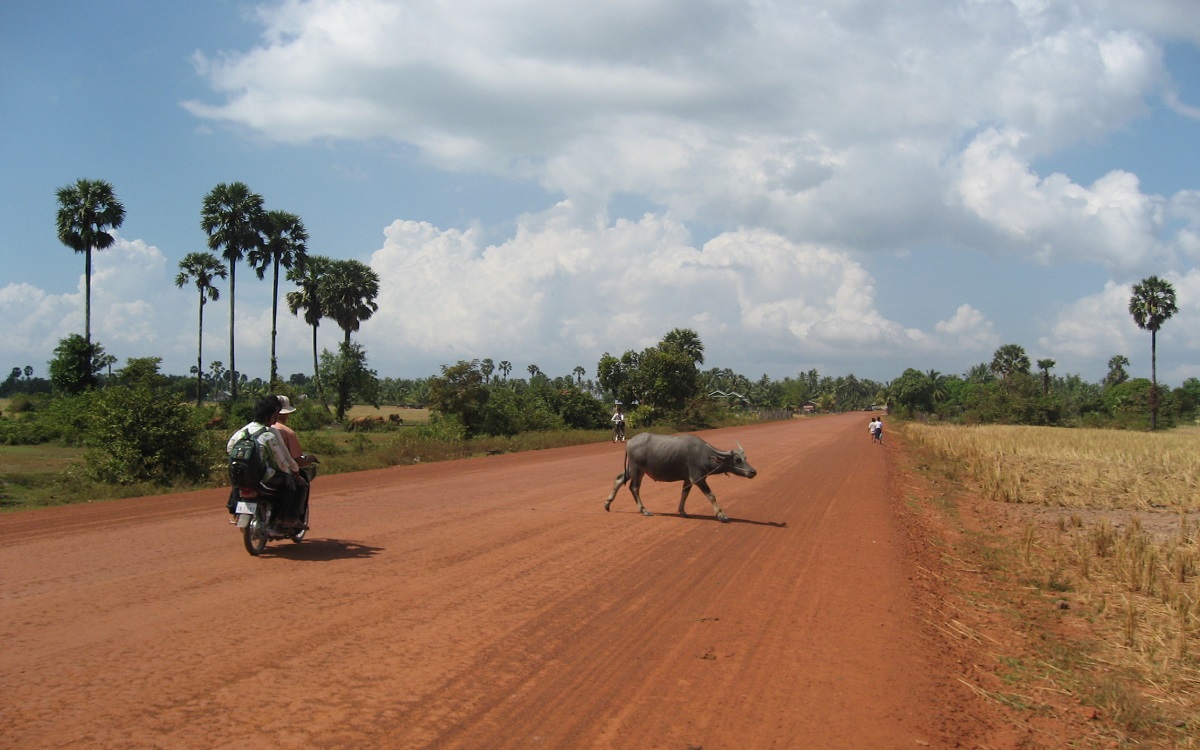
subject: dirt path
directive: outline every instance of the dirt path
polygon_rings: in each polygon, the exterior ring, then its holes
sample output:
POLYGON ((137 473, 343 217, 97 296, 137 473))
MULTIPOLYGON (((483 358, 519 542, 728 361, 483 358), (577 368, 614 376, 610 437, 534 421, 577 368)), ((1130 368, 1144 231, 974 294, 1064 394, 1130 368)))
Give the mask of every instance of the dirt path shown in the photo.
POLYGON ((612 443, 321 478, 314 487, 313 532, 304 544, 274 543, 260 559, 248 556, 223 511, 224 493, 217 491, 0 515, 0 747, 273 747, 737 749, 754 748, 895 748, 972 746, 984 730, 967 688, 957 680, 927 618, 928 591, 915 584, 912 557, 920 545, 899 519, 901 500, 892 495, 887 447, 870 443, 863 414, 706 432, 719 448, 741 441, 759 478, 716 477, 711 484, 733 523, 716 523, 704 495, 693 491, 685 519, 674 515, 680 484, 643 484, 643 499, 657 517, 641 518, 625 488, 606 514, 602 504, 621 465, 622 447, 612 443))

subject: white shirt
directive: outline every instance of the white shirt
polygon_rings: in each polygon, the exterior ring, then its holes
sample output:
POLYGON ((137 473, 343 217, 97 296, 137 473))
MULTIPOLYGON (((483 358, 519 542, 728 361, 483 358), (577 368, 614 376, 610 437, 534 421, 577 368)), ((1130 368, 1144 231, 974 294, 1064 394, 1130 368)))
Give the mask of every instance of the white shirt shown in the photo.
POLYGON ((291 473, 291 467, 295 464, 287 450, 281 437, 273 427, 268 427, 257 422, 252 421, 234 433, 227 443, 227 453, 231 452, 236 442, 246 433, 254 433, 265 427, 255 438, 263 449, 263 453, 267 466, 262 482, 267 482, 278 472, 291 473))

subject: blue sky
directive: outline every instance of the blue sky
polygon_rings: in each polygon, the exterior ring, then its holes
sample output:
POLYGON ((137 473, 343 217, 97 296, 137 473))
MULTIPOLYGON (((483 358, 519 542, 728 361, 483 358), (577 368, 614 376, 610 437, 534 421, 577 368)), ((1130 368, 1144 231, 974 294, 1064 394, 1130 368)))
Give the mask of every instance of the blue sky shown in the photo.
MULTIPOLYGON (((650 346, 672 327, 694 328, 706 346, 706 366, 780 378, 810 369, 889 381, 909 367, 961 374, 1009 342, 1057 363, 1055 372, 1100 380, 1112 355, 1129 356, 1134 375, 1149 375, 1149 338, 1126 313, 1131 284, 1154 273, 1176 285, 1180 311, 1159 334, 1159 377, 1172 385, 1200 374, 1200 172, 1200 17, 1193 1, 911 0, 782 4, 665 0, 597 4, 520 0, 439 4, 379 0, 171 3, 14 0, 0 8, 0 368, 30 364, 42 375, 58 339, 83 329, 82 260, 54 235, 55 190, 82 177, 111 181, 128 214, 115 246, 94 258, 92 335, 117 357, 161 356, 168 372, 185 373, 195 360, 196 292, 172 285, 181 257, 206 247, 198 216, 204 195, 220 182, 243 181, 274 207, 304 218, 312 252, 367 262, 382 275, 380 310, 357 334, 380 376, 423 377, 461 359, 488 357, 562 376, 581 364, 592 376, 600 355, 650 346)), ((242 266, 237 293, 238 366, 251 375, 266 376, 270 291, 242 266)), ((310 332, 287 313, 280 320, 281 371, 308 371, 310 332)), ((228 299, 205 308, 205 362, 227 358, 228 299)), ((339 331, 326 321, 320 346, 336 346, 339 331)))

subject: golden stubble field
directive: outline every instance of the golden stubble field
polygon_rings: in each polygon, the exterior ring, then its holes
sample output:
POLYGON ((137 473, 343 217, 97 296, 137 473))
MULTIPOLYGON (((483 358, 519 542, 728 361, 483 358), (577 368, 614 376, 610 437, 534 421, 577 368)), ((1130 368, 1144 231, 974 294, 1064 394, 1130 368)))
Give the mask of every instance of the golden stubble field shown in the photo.
POLYGON ((1200 472, 1200 430, 1189 428, 1157 433, 1009 426, 951 426, 908 423, 899 426, 903 440, 918 454, 921 467, 988 505, 1002 521, 977 535, 979 555, 969 564, 1012 587, 1013 597, 1049 602, 1052 614, 1036 625, 1046 628, 1034 657, 997 654, 998 661, 1011 660, 1014 691, 995 699, 1037 706, 1037 690, 1067 690, 1129 730, 1131 737, 1172 747, 1200 747, 1200 499, 1197 495, 1200 472))

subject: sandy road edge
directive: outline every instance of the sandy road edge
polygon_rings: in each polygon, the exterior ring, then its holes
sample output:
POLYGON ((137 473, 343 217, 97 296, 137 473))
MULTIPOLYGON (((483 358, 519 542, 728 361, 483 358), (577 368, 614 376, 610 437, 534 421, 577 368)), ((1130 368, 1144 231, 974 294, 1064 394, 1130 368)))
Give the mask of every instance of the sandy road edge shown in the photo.
POLYGON ((894 450, 888 457, 897 517, 906 528, 915 587, 920 591, 928 618, 928 632, 942 643, 946 667, 967 692, 952 698, 947 715, 964 710, 976 720, 979 733, 964 746, 999 750, 1003 748, 1115 748, 1122 733, 1053 682, 1016 682, 1010 666, 1016 663, 1036 663, 1048 637, 1041 611, 1054 606, 1048 599, 995 570, 995 560, 984 559, 997 551, 980 543, 981 537, 1015 555, 1021 526, 1012 509, 978 497, 968 485, 948 481, 932 472, 924 457, 893 431, 890 437, 894 450))

